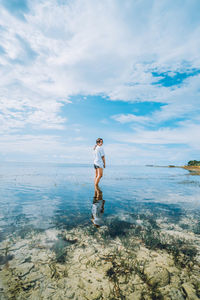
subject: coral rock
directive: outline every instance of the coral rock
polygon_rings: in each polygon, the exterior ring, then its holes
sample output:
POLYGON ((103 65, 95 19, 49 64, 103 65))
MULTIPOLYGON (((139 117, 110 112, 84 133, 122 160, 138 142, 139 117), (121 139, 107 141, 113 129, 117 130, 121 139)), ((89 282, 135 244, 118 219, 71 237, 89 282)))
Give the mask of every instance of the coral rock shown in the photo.
POLYGON ((153 266, 151 266, 147 267, 144 272, 147 277, 147 279, 148 283, 152 286, 163 287, 169 284, 170 282, 170 275, 169 271, 165 268, 160 267, 151 265, 153 266))

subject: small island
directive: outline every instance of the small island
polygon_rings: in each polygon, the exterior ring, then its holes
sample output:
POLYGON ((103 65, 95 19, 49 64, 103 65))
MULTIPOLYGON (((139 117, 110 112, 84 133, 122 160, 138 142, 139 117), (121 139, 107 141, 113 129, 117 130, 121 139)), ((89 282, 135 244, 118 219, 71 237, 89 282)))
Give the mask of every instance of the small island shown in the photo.
POLYGON ((185 169, 186 169, 191 172, 196 172, 194 173, 200 175, 200 161, 194 160, 190 160, 192 161, 189 161, 187 165, 182 167, 185 169))
POLYGON ((187 165, 180 166, 174 165, 171 164, 167 166, 153 165, 153 164, 151 165, 149 164, 145 166, 149 167, 159 167, 164 168, 162 167, 169 168, 182 168, 188 170, 190 172, 194 173, 196 175, 200 175, 200 161, 194 160, 190 160, 187 164, 187 165))
POLYGON ((188 165, 180 166, 172 165, 168 165, 169 168, 174 168, 172 167, 178 168, 182 168, 194 173, 197 175, 200 175, 200 161, 195 160, 191 160, 186 164, 188 165))

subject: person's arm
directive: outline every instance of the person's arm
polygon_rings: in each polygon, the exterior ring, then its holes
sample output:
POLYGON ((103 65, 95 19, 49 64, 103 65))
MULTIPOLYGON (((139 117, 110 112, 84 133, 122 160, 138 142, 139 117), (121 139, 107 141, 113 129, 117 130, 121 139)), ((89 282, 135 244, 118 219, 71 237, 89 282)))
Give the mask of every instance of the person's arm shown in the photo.
POLYGON ((106 167, 105 162, 105 156, 102 156, 103 163, 104 165, 104 169, 106 167))

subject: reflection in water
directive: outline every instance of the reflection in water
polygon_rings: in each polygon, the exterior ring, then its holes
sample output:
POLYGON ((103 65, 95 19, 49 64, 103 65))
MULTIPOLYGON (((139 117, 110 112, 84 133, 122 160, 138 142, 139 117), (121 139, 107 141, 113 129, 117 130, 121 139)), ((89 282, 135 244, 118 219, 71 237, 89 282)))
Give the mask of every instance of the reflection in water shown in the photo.
POLYGON ((106 173, 103 192, 99 189, 93 190, 91 167, 58 166, 40 167, 24 166, 20 169, 12 166, 0 170, 0 299, 88 299, 93 300, 102 299, 165 299, 200 299, 200 205, 199 198, 200 176, 192 177, 185 170, 179 169, 162 168, 122 167, 118 176, 118 168, 109 168, 106 173), (103 195, 109 202, 104 214, 104 204, 103 195), (91 195, 95 194, 92 203, 92 224, 91 221, 91 195))
POLYGON ((99 227, 103 225, 103 222, 102 217, 104 212, 104 208, 105 200, 103 200, 103 194, 101 190, 97 185, 95 188, 95 193, 93 198, 92 213, 92 221, 94 225, 94 226, 99 227))

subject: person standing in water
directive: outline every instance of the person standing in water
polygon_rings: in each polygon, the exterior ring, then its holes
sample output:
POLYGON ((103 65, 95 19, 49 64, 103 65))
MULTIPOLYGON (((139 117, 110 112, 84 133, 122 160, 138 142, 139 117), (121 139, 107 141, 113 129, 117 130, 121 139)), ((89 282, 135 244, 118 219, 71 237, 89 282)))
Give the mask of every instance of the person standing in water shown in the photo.
POLYGON ((102 146, 103 144, 103 140, 102 138, 98 138, 96 141, 96 144, 94 148, 94 162, 95 174, 95 178, 94 183, 96 188, 98 186, 99 182, 103 175, 103 168, 105 168, 105 155, 104 150, 102 146))

